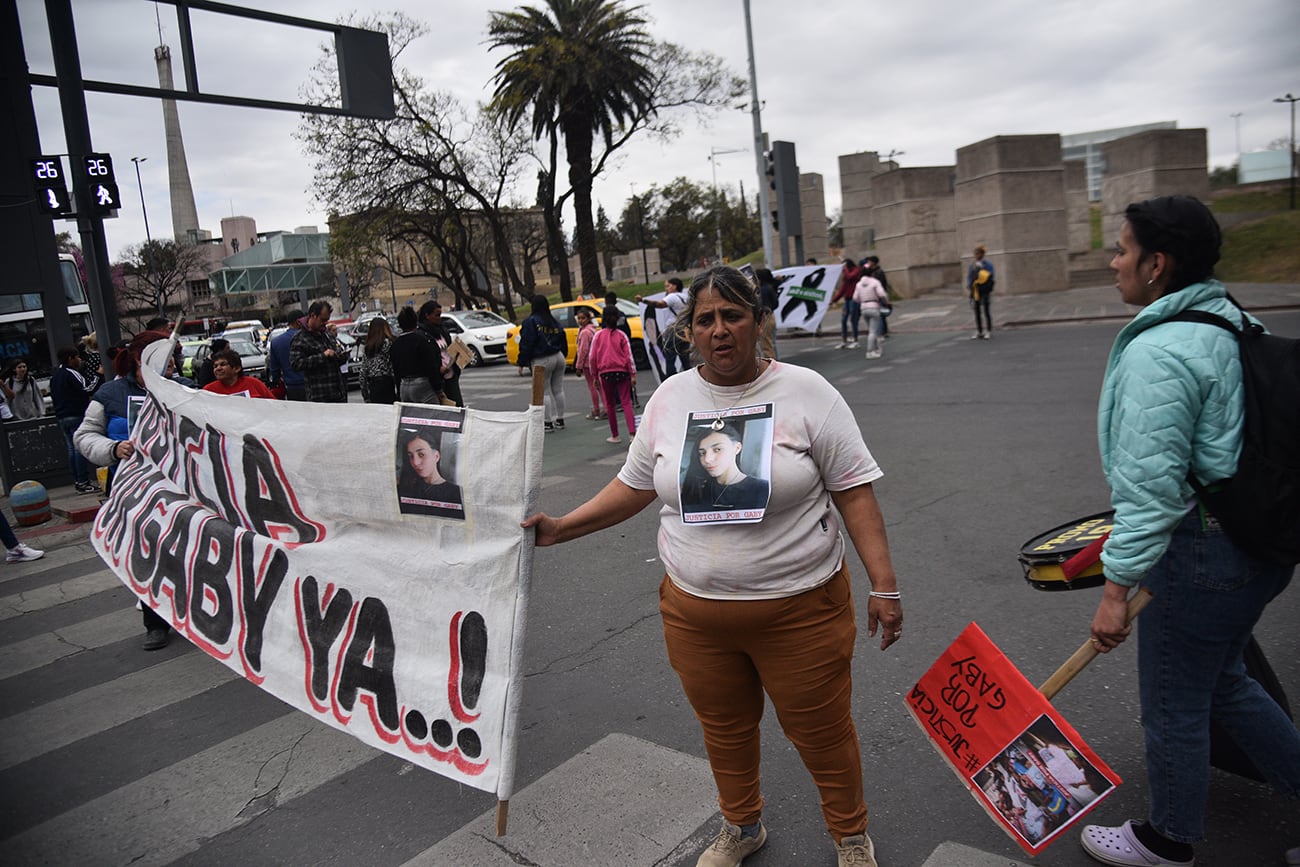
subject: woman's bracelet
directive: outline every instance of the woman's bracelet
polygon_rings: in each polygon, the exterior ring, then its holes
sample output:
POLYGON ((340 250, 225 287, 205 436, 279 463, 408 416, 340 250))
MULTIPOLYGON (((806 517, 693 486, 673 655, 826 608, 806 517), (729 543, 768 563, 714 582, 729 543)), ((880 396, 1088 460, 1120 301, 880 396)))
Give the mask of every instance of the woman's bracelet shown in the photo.
POLYGON ((888 592, 871 590, 868 596, 872 597, 891 600, 901 600, 901 593, 898 591, 892 591, 888 592))

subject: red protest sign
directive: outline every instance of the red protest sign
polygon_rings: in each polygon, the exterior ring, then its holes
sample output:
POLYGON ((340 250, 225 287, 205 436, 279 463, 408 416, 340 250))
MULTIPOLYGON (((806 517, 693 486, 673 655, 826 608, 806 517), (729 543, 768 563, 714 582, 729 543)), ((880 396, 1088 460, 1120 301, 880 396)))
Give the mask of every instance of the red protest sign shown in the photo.
POLYGON ((990 815, 1030 854, 1038 854, 1057 838, 1060 833, 1108 796, 1121 781, 976 624, 971 623, 913 687, 906 700, 916 721, 946 761, 990 815))

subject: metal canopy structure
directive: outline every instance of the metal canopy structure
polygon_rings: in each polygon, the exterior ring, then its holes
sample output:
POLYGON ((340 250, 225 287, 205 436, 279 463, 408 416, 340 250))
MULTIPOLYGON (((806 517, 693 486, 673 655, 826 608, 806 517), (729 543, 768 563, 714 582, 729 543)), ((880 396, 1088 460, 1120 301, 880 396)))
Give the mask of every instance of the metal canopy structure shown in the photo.
MULTIPOLYGON (((77 225, 83 249, 93 322, 102 346, 121 339, 102 218, 86 199, 87 175, 85 157, 94 153, 84 92, 91 91, 257 108, 381 119, 395 117, 391 64, 386 33, 367 31, 205 0, 155 0, 177 7, 186 80, 184 90, 142 87, 111 82, 87 81, 83 78, 71 0, 44 0, 56 75, 22 74, 26 66, 19 29, 16 0, 0 0, 4 5, 5 30, 13 29, 12 38, 6 39, 5 88, 12 103, 23 105, 17 135, 5 144, 5 153, 29 160, 40 154, 30 90, 31 85, 57 86, 75 195, 77 225), (199 88, 190 17, 193 10, 334 33, 340 83, 340 106, 301 104, 202 92, 199 88)), ((31 248, 47 250, 44 257, 53 259, 53 225, 32 202, 16 219, 35 228, 42 238, 31 248)), ((67 310, 45 307, 51 335, 60 340, 71 334, 67 310)), ((40 274, 46 299, 57 298, 56 272, 49 268, 40 274)), ((13 231, 0 234, 17 237, 13 231)))
POLYGON ((221 295, 287 292, 312 294, 312 290, 327 289, 333 285, 334 273, 328 253, 328 234, 289 234, 272 235, 264 241, 223 260, 223 267, 208 275, 214 292, 221 295))
MULTIPOLYGON (((83 79, 80 86, 88 91, 246 107, 379 119, 393 119, 395 112, 387 34, 204 0, 155 0, 176 7, 185 90, 168 89, 83 79), (216 13, 252 20, 326 32, 334 35, 340 83, 341 106, 289 102, 201 92, 190 18, 191 10, 216 13)), ((57 76, 30 74, 31 84, 58 86, 57 76)))

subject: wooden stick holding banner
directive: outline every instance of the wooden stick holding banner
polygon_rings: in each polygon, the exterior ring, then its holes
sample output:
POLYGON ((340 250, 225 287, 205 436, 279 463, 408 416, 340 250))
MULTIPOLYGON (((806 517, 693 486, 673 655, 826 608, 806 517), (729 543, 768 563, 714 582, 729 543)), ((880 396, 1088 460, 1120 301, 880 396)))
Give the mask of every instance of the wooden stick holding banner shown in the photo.
MULTIPOLYGON (((1092 661, 1099 653, 1090 638, 1037 689, 1049 701, 1092 661)), ((1142 588, 1128 600, 1126 619, 1126 625, 1131 625, 1137 616, 1154 596, 1148 589, 1142 588)))
MULTIPOLYGON (((532 407, 542 406, 544 398, 545 370, 540 366, 533 366, 532 373, 530 403, 532 407)), ((507 831, 509 798, 499 798, 496 805, 495 832, 497 836, 504 836, 507 831)), ((526 600, 526 593, 522 593, 516 615, 517 619, 524 616, 524 604, 526 600)), ((531 544, 528 549, 526 568, 521 570, 522 574, 531 575, 531 544)), ((513 768, 502 770, 508 784, 512 785, 513 768)), ((524 514, 532 513, 536 503, 527 503, 524 514)), ((510 717, 517 716, 517 703, 507 711, 510 717)), ((518 656, 522 657, 522 647, 516 647, 513 652, 518 656)), ((512 718, 508 724, 515 725, 512 718)), ((533 490, 535 486, 528 485, 529 489, 533 490)))
POLYGON ((532 374, 530 406, 542 406, 544 402, 544 388, 546 375, 545 370, 541 365, 532 366, 532 374))

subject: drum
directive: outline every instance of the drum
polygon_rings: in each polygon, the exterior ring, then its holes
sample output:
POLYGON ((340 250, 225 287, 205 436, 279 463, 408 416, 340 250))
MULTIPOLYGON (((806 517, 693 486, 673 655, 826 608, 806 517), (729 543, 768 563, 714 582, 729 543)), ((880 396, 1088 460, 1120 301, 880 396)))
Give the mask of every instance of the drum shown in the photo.
POLYGON ((1018 558, 1022 566, 1025 579, 1035 588, 1041 590, 1069 590, 1100 586, 1105 581, 1100 556, 1101 547, 1112 528, 1114 514, 1113 510, 1084 517, 1052 529, 1030 539, 1021 546, 1018 558))

